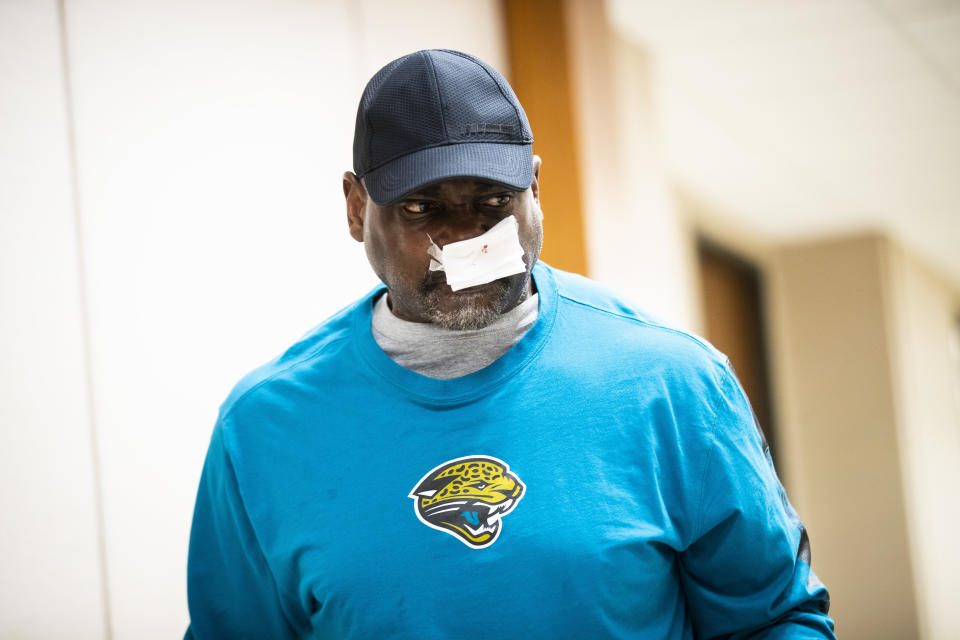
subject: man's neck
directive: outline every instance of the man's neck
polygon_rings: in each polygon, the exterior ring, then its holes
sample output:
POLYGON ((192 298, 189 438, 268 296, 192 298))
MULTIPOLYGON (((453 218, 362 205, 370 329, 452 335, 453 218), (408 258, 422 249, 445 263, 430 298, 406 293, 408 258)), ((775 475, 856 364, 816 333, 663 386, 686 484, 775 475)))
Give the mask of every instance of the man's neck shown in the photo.
POLYGON ((532 293, 524 301, 501 315, 493 323, 478 329, 456 330, 442 327, 433 323, 410 322, 397 317, 387 307, 384 296, 375 305, 371 326, 374 338, 383 351, 401 366, 426 376, 438 379, 447 379, 467 375, 485 367, 503 355, 521 338, 537 319, 539 297, 532 293))

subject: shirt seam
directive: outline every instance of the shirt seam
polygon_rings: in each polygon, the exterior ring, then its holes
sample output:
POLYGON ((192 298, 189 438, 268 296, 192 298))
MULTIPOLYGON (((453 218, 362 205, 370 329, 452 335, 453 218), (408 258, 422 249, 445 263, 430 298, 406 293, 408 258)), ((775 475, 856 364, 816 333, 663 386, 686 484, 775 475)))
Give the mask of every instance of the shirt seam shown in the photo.
MULTIPOLYGON (((697 506, 695 534, 691 542, 691 545, 704 534, 703 511, 704 499, 706 492, 708 473, 715 457, 717 448, 716 444, 717 436, 717 424, 719 421, 719 408, 722 400, 722 396, 719 392, 712 406, 714 416, 710 423, 709 430, 712 437, 709 454, 704 466, 700 483, 700 489, 697 506)), ((720 380, 715 381, 719 389, 720 383, 729 381, 729 373, 726 366, 722 366, 722 370, 723 374, 720 380)))
POLYGON ((365 351, 360 345, 356 345, 358 351, 369 369, 373 370, 377 376, 399 391, 402 395, 410 397, 429 404, 441 406, 458 404, 483 395, 489 389, 504 383, 512 379, 522 372, 539 354, 545 346, 549 339, 549 335, 543 337, 538 345, 532 349, 528 356, 518 363, 513 371, 488 383, 481 387, 472 389, 467 393, 461 394, 456 396, 442 397, 421 394, 411 390, 400 382, 394 380, 386 373, 380 370, 376 363, 371 362, 365 351))
POLYGON ((269 375, 252 386, 231 402, 230 406, 221 414, 221 419, 226 419, 259 388, 275 379, 281 375, 309 362, 314 359, 322 355, 329 349, 342 342, 349 341, 349 335, 335 339, 318 347, 315 351, 307 353, 295 360, 287 366, 269 375))
MULTIPOLYGON (((424 395, 411 389, 382 370, 371 358, 364 347, 359 335, 355 336, 352 346, 373 374, 387 383, 403 396, 434 406, 448 406, 462 403, 481 396, 487 391, 512 379, 524 371, 543 350, 552 337, 559 309, 559 296, 558 285, 548 267, 544 276, 553 280, 553 286, 558 298, 549 315, 540 314, 534 324, 528 331, 532 331, 541 320, 546 323, 544 328, 545 332, 531 349, 529 354, 515 366, 511 372, 488 382, 483 386, 455 396, 446 396, 424 395)), ((351 326, 356 328, 356 319, 351 326)))
POLYGON ((695 336, 687 332, 655 322, 605 309, 558 292, 558 298, 561 298, 569 302, 597 312, 612 316, 623 320, 632 322, 678 335, 694 343, 711 355, 715 355, 715 351, 709 346, 695 336))

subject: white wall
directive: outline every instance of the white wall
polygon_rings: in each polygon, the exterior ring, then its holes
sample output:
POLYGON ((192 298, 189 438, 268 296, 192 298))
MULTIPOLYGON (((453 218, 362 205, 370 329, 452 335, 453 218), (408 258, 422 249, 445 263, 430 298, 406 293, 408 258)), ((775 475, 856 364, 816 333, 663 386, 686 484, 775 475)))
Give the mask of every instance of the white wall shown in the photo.
POLYGON ((88 261, 93 373, 103 479, 108 573, 115 638, 174 637, 186 627, 184 580, 186 543, 197 480, 217 406, 240 374, 272 356, 335 308, 373 283, 360 250, 346 240, 337 194, 340 174, 349 162, 350 127, 336 124, 353 122, 348 96, 356 83, 349 61, 349 17, 344 6, 298 3, 89 3, 68 4, 67 25, 75 91, 80 202, 88 261))
MULTIPOLYGON (((323 318, 376 284, 361 247, 347 236, 340 179, 350 165, 355 108, 367 77, 388 60, 421 47, 462 48, 502 67, 505 61, 498 2, 282 2, 137 2, 79 1, 66 3, 66 30, 74 98, 78 178, 77 201, 87 277, 94 420, 101 475, 111 636, 141 639, 178 637, 187 625, 185 586, 186 550, 196 484, 218 405, 239 376, 278 353, 323 318)), ((80 308, 64 129, 67 114, 61 89, 55 3, 0 3, 0 183, 2 285, 2 460, 5 486, 26 489, 2 504, 22 521, 5 517, 2 531, 4 574, 0 636, 15 628, 19 637, 104 637, 99 592, 92 444, 86 409, 80 308), (64 620, 48 614, 53 600, 64 620)))
POLYGON ((0 636, 7 638, 103 638, 104 620, 91 430, 81 310, 81 283, 77 276, 77 249, 71 188, 67 117, 55 3, 21 0, 0 3, 0 514, 0 636))

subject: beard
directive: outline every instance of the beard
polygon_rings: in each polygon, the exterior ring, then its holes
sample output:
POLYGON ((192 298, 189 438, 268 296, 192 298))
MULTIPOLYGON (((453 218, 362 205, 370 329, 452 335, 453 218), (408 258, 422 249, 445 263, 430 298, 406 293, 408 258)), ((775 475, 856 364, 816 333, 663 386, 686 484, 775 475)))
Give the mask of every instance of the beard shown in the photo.
POLYGON ((524 272, 456 292, 451 291, 442 272, 430 272, 417 287, 404 291, 399 291, 394 287, 389 294, 408 309, 418 309, 425 320, 443 328, 460 331, 480 329, 486 327, 523 299, 530 277, 530 269, 524 272))
POLYGON ((455 292, 444 291, 446 284, 434 288, 425 294, 424 298, 427 315, 432 323, 448 329, 459 330, 474 330, 486 327, 499 317, 509 306, 511 288, 504 278, 479 286, 474 290, 455 292))

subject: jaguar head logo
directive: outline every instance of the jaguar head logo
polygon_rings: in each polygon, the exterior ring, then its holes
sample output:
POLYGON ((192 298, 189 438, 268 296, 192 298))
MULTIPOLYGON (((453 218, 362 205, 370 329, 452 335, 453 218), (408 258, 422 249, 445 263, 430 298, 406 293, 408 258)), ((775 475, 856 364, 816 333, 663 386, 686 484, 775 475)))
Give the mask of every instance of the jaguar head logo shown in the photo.
POLYGON ((510 472, 508 465, 497 458, 477 455, 459 458, 443 463, 426 474, 417 484, 408 497, 415 500, 415 511, 419 519, 428 526, 455 536, 470 548, 485 548, 497 540, 502 527, 501 518, 513 510, 524 493, 525 487, 518 477, 510 472))

